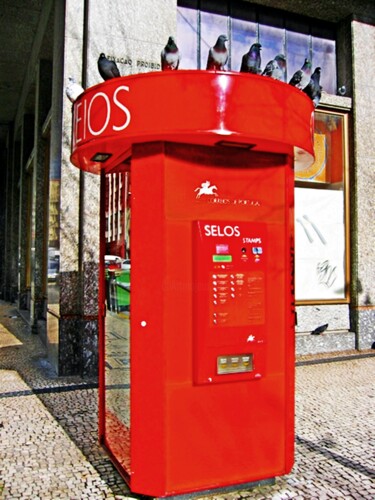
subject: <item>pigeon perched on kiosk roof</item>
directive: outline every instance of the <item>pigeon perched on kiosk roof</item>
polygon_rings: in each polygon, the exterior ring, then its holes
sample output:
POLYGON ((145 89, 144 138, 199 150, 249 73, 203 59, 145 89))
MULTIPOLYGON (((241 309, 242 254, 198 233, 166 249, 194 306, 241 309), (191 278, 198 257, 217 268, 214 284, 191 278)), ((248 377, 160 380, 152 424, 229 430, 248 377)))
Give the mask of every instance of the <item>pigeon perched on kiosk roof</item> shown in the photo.
POLYGON ((308 84, 303 90, 303 92, 307 94, 313 102, 315 108, 316 107, 317 107, 320 101, 322 91, 322 87, 320 85, 321 68, 317 67, 314 71, 308 84))
POLYGON ((100 74, 104 80, 108 80, 116 77, 120 77, 121 76, 117 66, 115 62, 110 60, 106 58, 104 53, 101 53, 98 60, 98 69, 100 74))
POLYGON ((171 36, 170 36, 166 45, 163 49, 161 53, 161 65, 162 71, 169 70, 177 70, 179 66, 180 61, 180 57, 179 50, 175 42, 175 39, 171 36))
POLYGON ((227 62, 228 58, 228 52, 227 48, 225 44, 228 40, 227 36, 222 34, 218 38, 214 46, 209 49, 206 70, 212 70, 216 71, 220 70, 225 71, 224 67, 227 62))
POLYGON ((74 81, 76 80, 71 76, 67 78, 69 82, 66 87, 65 91, 67 96, 72 103, 74 103, 79 96, 84 92, 84 90, 81 85, 80 85, 74 81))
POLYGON ((241 65, 240 72, 244 72, 249 73, 258 74, 262 71, 260 70, 261 62, 261 58, 260 51, 262 47, 260 43, 255 43, 251 45, 251 46, 248 52, 243 55, 241 65))
POLYGON ((289 82, 290 85, 294 86, 299 89, 302 90, 309 84, 311 76, 311 71, 312 67, 311 62, 310 60, 306 58, 303 65, 300 70, 297 70, 292 77, 289 82))
POLYGON ((262 75, 265 76, 271 77, 271 78, 285 82, 286 72, 286 57, 282 54, 277 54, 274 59, 268 62, 263 71, 262 75))

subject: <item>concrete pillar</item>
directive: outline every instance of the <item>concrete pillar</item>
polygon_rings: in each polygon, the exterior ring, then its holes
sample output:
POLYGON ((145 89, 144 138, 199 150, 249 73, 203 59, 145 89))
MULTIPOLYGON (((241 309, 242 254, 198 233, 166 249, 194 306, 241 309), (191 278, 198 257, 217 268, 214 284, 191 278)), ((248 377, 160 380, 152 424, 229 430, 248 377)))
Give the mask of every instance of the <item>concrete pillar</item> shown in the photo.
MULTIPOLYGON (((5 235, 6 205, 6 193, 7 153, 5 148, 0 151, 0 234, 5 235)), ((6 268, 5 259, 5 238, 0 238, 0 298, 4 300, 5 294, 5 272, 6 268)))
POLYGON ((4 299, 11 302, 13 299, 11 292, 11 268, 10 264, 12 259, 12 247, 11 243, 12 237, 11 233, 12 223, 12 208, 13 204, 12 189, 14 182, 14 176, 13 167, 14 163, 13 156, 13 129, 11 126, 8 131, 7 146, 7 156, 5 164, 6 171, 5 184, 5 193, 6 207, 4 223, 4 260, 5 264, 4 273, 4 299))
POLYGON ((58 316, 48 314, 48 332, 50 348, 54 346, 55 356, 54 365, 60 375, 71 375, 80 373, 81 365, 81 304, 79 262, 79 230, 80 196, 81 184, 79 171, 70 162, 70 148, 72 113, 72 105, 65 95, 63 90, 70 76, 74 77, 77 82, 81 83, 83 43, 83 35, 84 1, 67 0, 56 4, 55 8, 54 49, 54 59, 64 61, 61 73, 55 70, 53 84, 53 106, 58 118, 58 122, 61 126, 60 135, 58 129, 52 131, 53 139, 51 146, 51 152, 54 156, 53 162, 60 161, 61 166, 60 189, 60 273, 59 277, 60 289, 59 306, 57 310, 58 316))
POLYGON ((24 310, 29 309, 30 297, 30 278, 28 274, 30 264, 29 259, 30 233, 29 221, 31 209, 30 201, 31 187, 31 174, 25 170, 33 148, 34 142, 34 115, 28 114, 24 114, 22 121, 20 136, 21 140, 21 151, 19 181, 19 208, 18 255, 19 266, 18 271, 18 305, 19 309, 24 310))
POLYGON ((18 140, 13 143, 12 165, 8 166, 12 168, 12 182, 10 196, 11 205, 10 206, 11 215, 10 222, 9 246, 10 250, 9 260, 7 262, 7 266, 9 274, 9 294, 11 302, 17 301, 18 295, 18 243, 19 221, 19 210, 20 198, 19 194, 20 188, 19 180, 20 176, 21 168, 20 162, 21 158, 21 142, 18 140))
POLYGON ((34 137, 34 153, 32 187, 31 250, 31 299, 30 316, 31 326, 33 333, 38 333, 38 320, 45 318, 45 296, 46 292, 45 288, 47 255, 46 236, 46 213, 45 204, 48 199, 47 175, 49 167, 48 158, 48 144, 46 140, 42 135, 42 128, 51 106, 52 63, 50 61, 40 60, 37 70, 36 81, 35 108, 34 137))
POLYGON ((373 125, 375 113, 375 97, 373 80, 372 76, 375 72, 375 61, 373 55, 375 51, 375 26, 354 20, 351 25, 352 33, 353 61, 353 127, 354 143, 353 151, 354 169, 352 169, 351 188, 352 209, 351 213, 352 287, 351 324, 357 334, 357 349, 366 349, 371 347, 375 341, 375 255, 374 208, 375 136, 375 129, 373 125))
POLYGON ((3 237, 4 252, 3 287, 3 295, 4 299, 11 302, 15 302, 17 298, 18 284, 18 235, 19 213, 19 183, 20 161, 20 141, 15 141, 13 127, 9 127, 7 155, 3 166, 5 174, 2 196, 5 204, 5 210, 4 225, 2 233, 3 237))

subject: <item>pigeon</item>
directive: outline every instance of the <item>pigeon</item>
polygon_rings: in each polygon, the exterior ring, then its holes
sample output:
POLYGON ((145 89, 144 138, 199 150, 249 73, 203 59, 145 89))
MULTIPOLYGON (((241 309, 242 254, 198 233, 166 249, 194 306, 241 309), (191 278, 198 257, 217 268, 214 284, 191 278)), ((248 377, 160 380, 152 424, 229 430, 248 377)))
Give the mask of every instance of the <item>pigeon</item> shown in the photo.
POLYGON ((316 107, 317 107, 320 101, 322 91, 322 87, 320 86, 320 82, 321 68, 317 67, 314 71, 312 75, 308 85, 303 89, 303 92, 307 94, 313 102, 315 108, 316 107))
POLYGON ((240 71, 241 72, 257 74, 260 74, 261 58, 260 52, 261 48, 261 44, 257 43, 253 43, 248 52, 242 56, 242 61, 240 71))
POLYGON ((324 324, 314 329, 311 333, 311 335, 319 335, 325 331, 328 327, 328 324, 324 324))
POLYGON ((76 83, 74 78, 70 76, 71 77, 68 77, 69 82, 66 87, 65 91, 67 96, 72 103, 74 103, 79 96, 84 92, 84 90, 80 84, 76 83))
POLYGON ((98 69, 100 74, 105 81, 116 77, 120 77, 121 76, 117 66, 115 62, 110 60, 106 58, 104 53, 101 53, 98 60, 98 69))
POLYGON ((282 54, 277 54, 274 59, 268 62, 263 71, 262 75, 270 77, 277 80, 285 82, 286 72, 286 57, 282 54))
POLYGON ((289 83, 291 85, 302 90, 309 84, 311 76, 311 62, 310 60, 306 58, 303 65, 301 69, 296 71, 290 80, 289 83))
POLYGON ((228 52, 227 48, 225 44, 228 40, 227 36, 222 34, 218 38, 214 46, 209 49, 206 69, 209 70, 219 71, 220 70, 225 71, 224 67, 227 62, 228 58, 228 52))
POLYGON ((175 42, 175 39, 171 36, 170 36, 166 45, 163 49, 161 53, 161 65, 162 71, 169 70, 177 70, 179 66, 180 61, 180 57, 179 50, 175 42))

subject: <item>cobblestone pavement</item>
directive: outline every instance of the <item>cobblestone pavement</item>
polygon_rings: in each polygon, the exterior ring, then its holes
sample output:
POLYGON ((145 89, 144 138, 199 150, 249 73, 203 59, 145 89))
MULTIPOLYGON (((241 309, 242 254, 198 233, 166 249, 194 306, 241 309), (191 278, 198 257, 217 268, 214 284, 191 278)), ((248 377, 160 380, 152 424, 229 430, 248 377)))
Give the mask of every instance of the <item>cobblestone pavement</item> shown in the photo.
MULTIPOLYGON (((97 382, 84 380, 78 377, 56 377, 47 360, 45 350, 38 336, 31 335, 13 305, 0 301, 0 499, 67 499, 140 498, 130 492, 97 441, 97 382)), ((245 499, 352 499, 375 499, 375 356, 328 363, 312 364, 297 367, 296 400, 296 451, 295 464, 290 474, 276 480, 274 485, 261 486, 250 490, 234 491, 206 496, 198 495, 193 498, 226 500, 245 499)))

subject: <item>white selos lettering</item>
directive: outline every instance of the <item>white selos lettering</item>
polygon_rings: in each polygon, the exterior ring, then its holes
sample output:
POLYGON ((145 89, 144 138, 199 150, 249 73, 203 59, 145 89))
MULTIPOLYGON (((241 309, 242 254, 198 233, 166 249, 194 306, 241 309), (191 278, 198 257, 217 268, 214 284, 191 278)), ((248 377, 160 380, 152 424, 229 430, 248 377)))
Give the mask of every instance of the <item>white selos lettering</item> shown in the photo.
POLYGON ((204 226, 204 230, 205 236, 216 237, 239 237, 240 235, 240 230, 239 226, 234 226, 228 225, 224 226, 216 225, 211 225, 207 224, 204 226))
POLYGON ((86 129, 92 136, 99 136, 103 133, 111 129, 116 132, 121 131, 127 128, 131 121, 131 114, 129 109, 124 103, 126 95, 124 92, 130 92, 129 87, 122 85, 116 89, 112 97, 103 92, 97 92, 90 98, 77 103, 75 111, 75 145, 81 141, 86 139, 86 129), (100 123, 98 123, 98 115, 100 118, 100 123), (118 110, 122 111, 119 115, 118 110), (100 107, 100 113, 97 111, 100 107))

